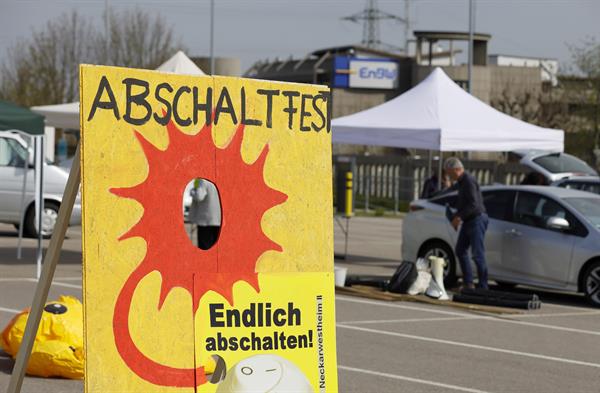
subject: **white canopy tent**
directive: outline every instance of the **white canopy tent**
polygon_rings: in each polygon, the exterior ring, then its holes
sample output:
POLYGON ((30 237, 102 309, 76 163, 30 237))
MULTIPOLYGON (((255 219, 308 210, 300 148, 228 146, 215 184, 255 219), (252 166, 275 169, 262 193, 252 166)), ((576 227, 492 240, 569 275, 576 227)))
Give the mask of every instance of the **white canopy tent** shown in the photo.
POLYGON ((511 151, 521 149, 531 149, 555 151, 564 151, 564 131, 545 128, 530 124, 502 113, 469 94, 450 79, 440 68, 436 68, 428 77, 412 89, 401 95, 376 107, 332 120, 333 143, 383 146, 444 151, 511 151))
POLYGON ((79 112, 79 102, 73 102, 71 103, 59 104, 55 105, 37 106, 31 107, 31 110, 44 116, 46 125, 58 128, 79 129, 80 125, 79 112))
POLYGON ((174 73, 184 75, 192 75, 196 76, 200 75, 207 75, 190 59, 189 59, 183 51, 179 51, 168 60, 159 66, 156 70, 158 71, 174 73))
MULTIPOLYGON (((44 116, 46 125, 60 128, 79 129, 80 125, 79 110, 79 102, 72 102, 63 104, 40 106, 33 106, 31 110, 44 116)), ((185 75, 206 75, 203 71, 180 50, 172 57, 157 68, 158 71, 175 73, 185 75)))

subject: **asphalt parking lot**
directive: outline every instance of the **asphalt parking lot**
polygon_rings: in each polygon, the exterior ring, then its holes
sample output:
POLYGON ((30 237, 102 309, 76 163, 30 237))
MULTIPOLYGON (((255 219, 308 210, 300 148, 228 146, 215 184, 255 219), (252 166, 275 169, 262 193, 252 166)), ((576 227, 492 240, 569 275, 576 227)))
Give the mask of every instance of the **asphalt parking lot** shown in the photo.
MULTIPOLYGON (((448 307, 401 302, 385 302, 338 295, 336 302, 339 385, 342 392, 600 392, 600 309, 589 307, 581 296, 548 292, 538 292, 544 302, 542 309, 515 315, 500 316, 468 312, 448 307)), ((351 272, 382 274, 392 271, 397 264, 400 252, 401 220, 386 218, 354 218, 351 224, 349 259, 337 264, 348 267, 351 272)), ((33 264, 35 241, 26 239, 24 261, 16 261, 16 231, 7 226, 0 226, 0 327, 4 326, 16 312, 30 305, 35 285, 33 264)), ((51 290, 50 299, 62 294, 81 296, 80 236, 78 228, 71 228, 51 290)), ((83 392, 83 385, 80 381, 26 377, 22 392, 83 392)), ((0 351, 0 391, 6 390, 13 361, 0 351)), ((336 252, 344 252, 341 231, 336 227, 336 252)))

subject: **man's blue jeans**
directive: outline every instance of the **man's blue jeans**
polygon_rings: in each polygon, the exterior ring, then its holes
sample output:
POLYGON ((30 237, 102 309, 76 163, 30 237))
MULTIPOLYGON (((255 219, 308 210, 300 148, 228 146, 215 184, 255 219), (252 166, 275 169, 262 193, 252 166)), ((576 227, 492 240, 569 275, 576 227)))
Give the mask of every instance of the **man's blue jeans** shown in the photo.
POLYGON ((485 258, 485 250, 484 243, 485 235, 488 225, 489 220, 487 214, 482 214, 463 223, 458 238, 455 251, 460 263, 463 274, 463 283, 466 285, 473 284, 473 275, 469 257, 468 249, 471 248, 472 257, 476 265, 478 274, 478 288, 488 288, 488 278, 487 266, 485 258))

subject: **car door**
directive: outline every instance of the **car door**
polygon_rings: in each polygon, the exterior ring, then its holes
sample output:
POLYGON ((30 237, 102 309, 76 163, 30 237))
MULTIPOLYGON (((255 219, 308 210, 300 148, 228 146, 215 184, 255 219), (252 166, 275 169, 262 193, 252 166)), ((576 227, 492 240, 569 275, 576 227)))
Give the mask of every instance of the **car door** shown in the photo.
MULTIPOLYGON (((18 222, 20 215, 25 158, 26 151, 18 142, 11 138, 0 137, 0 220, 11 222, 18 222)), ((32 179, 28 179, 28 183, 32 183, 32 179)))
POLYGON ((504 233, 510 229, 512 212, 515 200, 516 191, 510 190, 491 190, 482 192, 483 200, 489 219, 489 225, 485 237, 486 259, 490 277, 501 277, 505 275, 504 266, 502 263, 503 251, 504 233))
MULTIPOLYGON (((452 244, 456 243, 457 236, 456 232, 452 227, 446 216, 445 211, 446 206, 450 207, 451 209, 455 209, 457 198, 456 193, 451 195, 447 195, 440 197, 434 198, 429 201, 437 205, 443 206, 443 210, 431 211, 427 212, 427 217, 429 221, 436 222, 442 225, 435 225, 439 228, 443 228, 441 232, 445 231, 448 235, 450 239, 452 244)), ((444 235, 442 238, 446 238, 444 235)))
POLYGON ((566 285, 575 238, 573 234, 567 231, 548 228, 546 224, 549 217, 561 217, 573 221, 574 217, 559 203, 553 199, 537 193, 526 191, 518 191, 513 214, 513 221, 506 227, 504 234, 502 263, 505 273, 509 275, 511 282, 558 287, 562 287, 566 285))

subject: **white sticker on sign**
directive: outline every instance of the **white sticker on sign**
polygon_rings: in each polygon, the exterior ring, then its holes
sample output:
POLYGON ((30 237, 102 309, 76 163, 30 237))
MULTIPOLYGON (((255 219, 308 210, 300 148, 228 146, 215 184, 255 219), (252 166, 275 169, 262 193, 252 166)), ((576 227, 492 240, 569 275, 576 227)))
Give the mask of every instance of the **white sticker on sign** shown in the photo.
POLYGON ((398 65, 396 62, 388 61, 384 61, 362 60, 355 59, 350 61, 350 71, 349 86, 355 88, 391 89, 396 88, 398 84, 398 65))

